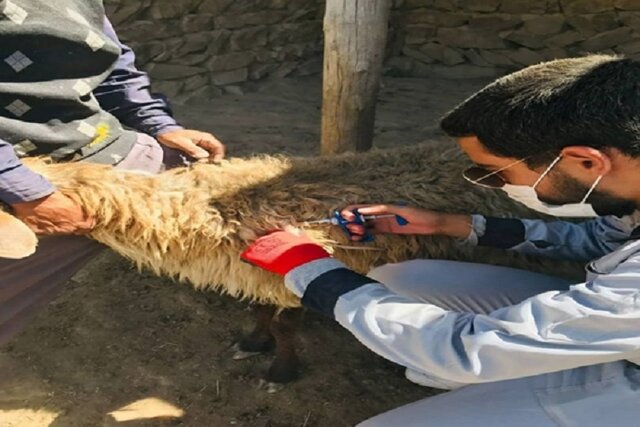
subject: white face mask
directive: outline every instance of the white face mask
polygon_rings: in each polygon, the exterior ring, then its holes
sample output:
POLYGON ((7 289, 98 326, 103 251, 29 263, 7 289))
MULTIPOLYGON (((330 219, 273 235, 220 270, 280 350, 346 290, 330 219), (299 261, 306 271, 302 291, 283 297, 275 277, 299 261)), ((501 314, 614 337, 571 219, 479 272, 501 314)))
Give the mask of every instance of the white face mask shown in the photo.
MULTIPOLYGON (((562 156, 558 156, 540 176, 533 186, 505 184, 501 189, 506 192, 509 197, 523 204, 533 210, 549 215, 559 217, 597 217, 598 215, 595 211, 590 203, 585 203, 588 198, 602 179, 602 174, 598 177, 581 201, 579 203, 575 203, 560 205, 553 205, 543 202, 539 199, 535 189, 543 179, 560 160, 562 156)), ((495 173, 499 172, 513 165, 511 164, 506 167, 494 172, 495 173)))
MULTIPOLYGON (((576 218, 591 217, 599 216, 590 204, 585 202, 601 181, 602 175, 599 176, 579 203, 570 203, 563 205, 551 205, 540 200, 536 192, 536 188, 544 178, 560 160, 563 156, 558 156, 540 176, 536 182, 530 187, 527 185, 514 185, 505 183, 500 189, 504 191, 512 199, 521 203, 529 208, 544 214, 560 217, 572 217, 576 218)), ((511 167, 524 161, 523 159, 506 166, 483 177, 472 182, 477 183, 488 177, 511 167)))

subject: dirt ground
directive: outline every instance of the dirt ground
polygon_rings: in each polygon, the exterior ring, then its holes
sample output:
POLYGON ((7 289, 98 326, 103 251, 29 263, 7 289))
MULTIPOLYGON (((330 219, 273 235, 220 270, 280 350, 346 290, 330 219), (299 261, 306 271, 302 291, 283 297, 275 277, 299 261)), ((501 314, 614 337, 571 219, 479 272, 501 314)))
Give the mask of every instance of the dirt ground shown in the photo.
MULTIPOLYGON (((432 395, 437 391, 416 386, 404 379, 402 369, 373 354, 333 322, 307 312, 299 342, 300 355, 304 365, 302 379, 271 395, 258 384, 272 357, 264 356, 234 362, 230 348, 242 331, 249 328, 251 320, 248 304, 212 293, 196 292, 187 286, 135 271, 127 262, 107 250, 77 274, 53 303, 42 312, 22 335, 0 350, 0 427, 171 426, 207 427, 212 426, 349 426, 384 411, 432 395)), ((284 153, 315 156, 319 149, 321 83, 317 76, 268 82, 240 96, 227 94, 206 104, 175 105, 176 114, 186 126, 211 131, 227 144, 231 156, 243 156, 252 153, 284 153)), ((381 90, 375 143, 376 147, 391 147, 443 138, 437 127, 437 118, 486 82, 388 78, 381 90)))

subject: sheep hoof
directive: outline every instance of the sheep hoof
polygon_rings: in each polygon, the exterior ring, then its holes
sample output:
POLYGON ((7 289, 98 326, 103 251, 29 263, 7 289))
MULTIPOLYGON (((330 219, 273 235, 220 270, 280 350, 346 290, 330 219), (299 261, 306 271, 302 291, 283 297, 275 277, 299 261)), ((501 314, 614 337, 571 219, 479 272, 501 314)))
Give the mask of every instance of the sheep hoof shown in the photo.
POLYGON ((232 351, 233 349, 234 353, 232 357, 233 360, 243 360, 251 358, 262 354, 262 352, 256 351, 245 351, 241 349, 241 347, 240 343, 237 343, 232 346, 232 351))
POLYGON ((259 383, 258 384, 258 389, 263 390, 270 394, 276 393, 284 389, 285 385, 281 383, 277 383, 268 381, 264 379, 260 379, 259 383))

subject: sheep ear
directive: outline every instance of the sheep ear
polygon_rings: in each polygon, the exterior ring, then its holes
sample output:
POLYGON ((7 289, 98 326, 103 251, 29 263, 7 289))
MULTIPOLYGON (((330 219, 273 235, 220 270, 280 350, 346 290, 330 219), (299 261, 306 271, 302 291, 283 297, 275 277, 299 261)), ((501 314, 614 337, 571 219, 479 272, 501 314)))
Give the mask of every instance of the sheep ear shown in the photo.
POLYGON ((38 240, 35 234, 26 224, 9 214, 0 210, 0 258, 19 259, 24 258, 34 253, 37 246, 38 240))

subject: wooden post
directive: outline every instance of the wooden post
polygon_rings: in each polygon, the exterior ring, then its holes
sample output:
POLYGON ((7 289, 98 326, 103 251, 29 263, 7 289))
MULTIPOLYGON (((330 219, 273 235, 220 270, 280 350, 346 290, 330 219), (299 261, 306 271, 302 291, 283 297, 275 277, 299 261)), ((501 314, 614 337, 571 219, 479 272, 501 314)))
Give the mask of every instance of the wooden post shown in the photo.
POLYGON ((321 150, 322 154, 332 154, 351 150, 365 151, 371 148, 373 139, 376 103, 385 51, 391 0, 327 0, 324 22, 325 45, 324 50, 323 102, 322 121, 322 139, 321 150))

